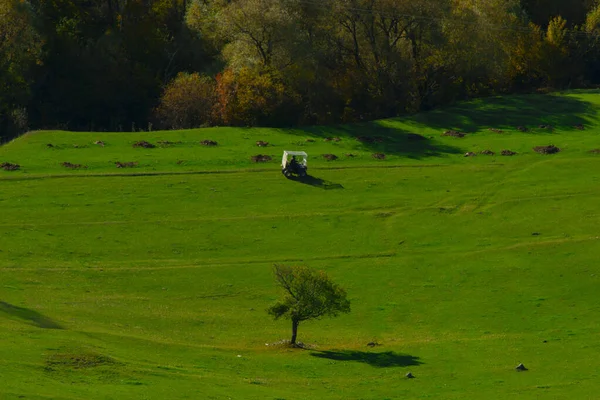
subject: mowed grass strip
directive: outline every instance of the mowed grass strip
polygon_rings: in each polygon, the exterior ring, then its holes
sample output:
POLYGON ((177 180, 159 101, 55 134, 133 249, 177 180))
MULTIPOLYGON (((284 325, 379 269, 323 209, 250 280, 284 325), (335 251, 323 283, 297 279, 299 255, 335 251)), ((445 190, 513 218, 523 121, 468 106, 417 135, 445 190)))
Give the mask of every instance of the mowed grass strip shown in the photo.
POLYGON ((22 171, 0 171, 0 369, 2 398, 75 399, 131 398, 358 399, 407 398, 593 398, 597 392, 598 349, 597 261, 600 251, 598 197, 600 190, 600 158, 586 149, 597 147, 595 92, 556 96, 513 97, 478 101, 404 120, 378 122, 385 128, 370 135, 388 135, 389 143, 408 144, 414 153, 397 146, 383 162, 369 156, 387 144, 343 140, 367 129, 312 128, 301 131, 237 129, 196 131, 128 134, 36 133, 0 148, 0 160, 22 163, 22 171), (347 290, 354 310, 348 315, 300 325, 299 339, 314 346, 313 350, 292 350, 275 344, 291 334, 287 321, 272 322, 264 310, 279 296, 270 270, 274 262, 301 263, 326 271, 347 290), (282 144, 273 154, 306 138, 316 138, 311 162, 312 185, 284 179, 276 163, 252 166, 248 156, 267 150, 253 146, 255 139, 282 144), (118 172, 102 152, 122 161, 135 161, 131 154, 152 154, 136 169, 157 175, 93 177, 85 174, 118 172), (152 149, 132 149, 129 141, 158 139, 169 134, 173 143, 217 139, 218 147, 176 145, 152 149), (423 150, 402 134, 430 132, 437 150, 423 150), (554 124, 554 131, 517 132, 510 129, 531 120, 554 124), (464 151, 515 149, 515 157, 487 156, 464 157, 464 151), (319 153, 354 151, 362 156, 328 162, 319 158, 319 153), (74 142, 93 136, 105 141, 105 147, 66 148, 74 142), (533 146, 555 144, 562 150, 553 156, 536 154, 533 146), (442 127, 470 133, 463 139, 440 137, 442 127), (88 171, 64 171, 61 161, 87 164, 88 171), (80 150, 89 151, 90 159, 61 159, 80 150), (228 174, 171 174, 189 172, 228 169, 228 174), (195 162, 186 167, 175 162, 184 155, 195 162), (582 120, 587 126, 583 132, 570 126, 582 120), (530 371, 516 372, 513 368, 522 362, 530 371), (556 113, 551 103, 565 108, 564 116, 556 113), (503 134, 488 131, 486 126, 503 128, 503 134), (49 140, 65 148, 44 148, 49 140), (329 136, 343 138, 339 142, 323 140, 329 136), (417 379, 404 378, 410 370, 417 379))

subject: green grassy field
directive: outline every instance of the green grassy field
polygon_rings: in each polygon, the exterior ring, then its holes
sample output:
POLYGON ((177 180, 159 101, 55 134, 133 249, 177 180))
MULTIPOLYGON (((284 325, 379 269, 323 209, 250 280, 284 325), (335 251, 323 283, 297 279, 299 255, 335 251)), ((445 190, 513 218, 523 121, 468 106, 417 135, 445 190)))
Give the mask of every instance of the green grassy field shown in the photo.
POLYGON ((217 128, 171 132, 109 133, 33 132, 0 148, 0 162, 20 163, 20 171, 0 171, 0 399, 469 399, 595 399, 600 388, 600 307, 598 259, 600 255, 600 155, 589 151, 600 147, 600 91, 544 96, 517 96, 479 100, 410 117, 347 126, 298 129, 251 129, 217 128), (290 349, 272 344, 290 337, 290 323, 270 319, 264 310, 280 295, 270 271, 273 263, 302 264, 325 270, 346 289, 353 306, 350 314, 300 325, 299 340, 314 346, 313 350, 290 349), (304 183, 285 179, 277 167, 283 150, 307 150, 312 179, 304 183), (555 155, 538 155, 531 148, 552 143, 563 150, 555 155), (174 142, 151 149, 131 148, 137 140, 174 142), (254 165, 249 158, 259 153, 273 156, 272 162, 254 165), (448 128, 469 133, 465 138, 440 136, 448 128), (465 152, 496 151, 494 156, 463 157, 465 152), (89 168, 68 171, 61 162, 84 164, 89 168), (116 169, 115 161, 140 163, 134 168, 116 169), (363 143, 357 137, 380 137, 382 142, 363 143), (498 155, 503 148, 518 152, 512 158, 498 155), (217 140, 216 148, 199 145, 204 139, 217 140), (322 159, 327 152, 339 156, 335 162, 322 159), (524 373, 513 370, 520 362, 530 369, 524 373), (270 147, 256 148, 256 140, 269 141, 270 147), (385 161, 372 158, 374 152, 386 153, 385 161), (519 124, 531 128, 527 133, 515 129, 519 124), (555 130, 538 128, 539 124, 552 124, 555 130), (417 379, 404 378, 410 370, 417 379), (366 347, 372 340, 382 346, 366 347))

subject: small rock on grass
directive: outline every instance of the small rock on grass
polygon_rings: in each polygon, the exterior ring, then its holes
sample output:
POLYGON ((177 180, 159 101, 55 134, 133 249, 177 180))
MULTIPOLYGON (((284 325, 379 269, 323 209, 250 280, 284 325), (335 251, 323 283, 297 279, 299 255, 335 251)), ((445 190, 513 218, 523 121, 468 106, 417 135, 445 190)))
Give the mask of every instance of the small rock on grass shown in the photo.
POLYGON ((516 368, 515 366, 515 370, 520 371, 525 371, 529 370, 523 365, 525 364, 520 363, 516 368))

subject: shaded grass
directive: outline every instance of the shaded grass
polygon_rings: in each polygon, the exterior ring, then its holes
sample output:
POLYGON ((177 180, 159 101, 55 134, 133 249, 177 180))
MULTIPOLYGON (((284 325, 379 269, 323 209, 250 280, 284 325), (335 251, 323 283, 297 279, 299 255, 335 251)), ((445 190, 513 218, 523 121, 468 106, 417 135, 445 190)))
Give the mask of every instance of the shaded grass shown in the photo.
POLYGON ((505 148, 522 153, 531 153, 533 147, 552 144, 569 151, 590 151, 598 145, 590 136, 574 128, 575 124, 583 123, 589 130, 598 124, 597 108, 600 103, 599 96, 593 92, 571 92, 565 95, 540 95, 512 96, 481 99, 451 107, 409 117, 330 127, 311 127, 300 129, 236 128, 213 128, 172 132, 100 133, 50 131, 32 132, 0 148, 0 161, 20 163, 22 170, 12 172, 0 171, 0 177, 33 174, 66 174, 60 163, 67 162, 87 165, 88 169, 69 171, 72 176, 103 173, 124 173, 115 167, 115 162, 138 162, 137 166, 127 169, 125 173, 182 172, 277 168, 283 150, 306 150, 309 155, 309 168, 319 167, 406 164, 420 163, 424 160, 436 163, 459 162, 465 152, 491 149, 498 153, 505 148), (172 145, 153 148, 133 148, 132 144, 144 140, 154 144, 167 141, 172 145), (470 133, 463 139, 440 136, 448 128, 470 133), (259 153, 264 153, 274 158, 269 163, 256 165, 250 158, 259 153), (208 138, 218 141, 219 145, 212 147, 203 146, 200 142, 208 138), (324 160, 321 154, 334 154, 339 158, 334 163, 324 160), (256 140, 267 140, 271 145, 265 148, 257 147, 256 140), (372 153, 386 154, 385 160, 373 160, 372 153), (516 128, 521 125, 531 128, 528 133, 517 132, 516 128), (504 134, 489 132, 490 127, 503 128, 504 134), (537 128, 541 124, 554 126, 554 130, 537 128), (104 147, 93 144, 99 140, 105 143, 104 147), (340 141, 326 141, 332 137, 339 137, 340 141), (359 138, 380 138, 370 142, 359 138))

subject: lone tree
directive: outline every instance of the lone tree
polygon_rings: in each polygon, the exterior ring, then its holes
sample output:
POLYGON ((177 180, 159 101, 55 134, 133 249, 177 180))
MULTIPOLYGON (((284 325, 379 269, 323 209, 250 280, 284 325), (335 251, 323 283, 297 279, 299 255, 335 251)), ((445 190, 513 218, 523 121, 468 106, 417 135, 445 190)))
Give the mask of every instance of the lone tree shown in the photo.
POLYGON ((276 319, 283 317, 289 317, 292 322, 292 331, 291 344, 296 345, 297 332, 300 322, 313 319, 318 319, 324 316, 334 317, 341 313, 350 313, 350 303, 347 299, 345 290, 336 284, 322 271, 316 271, 304 266, 293 266, 275 265, 273 271, 277 282, 285 291, 284 297, 266 311, 276 319))

